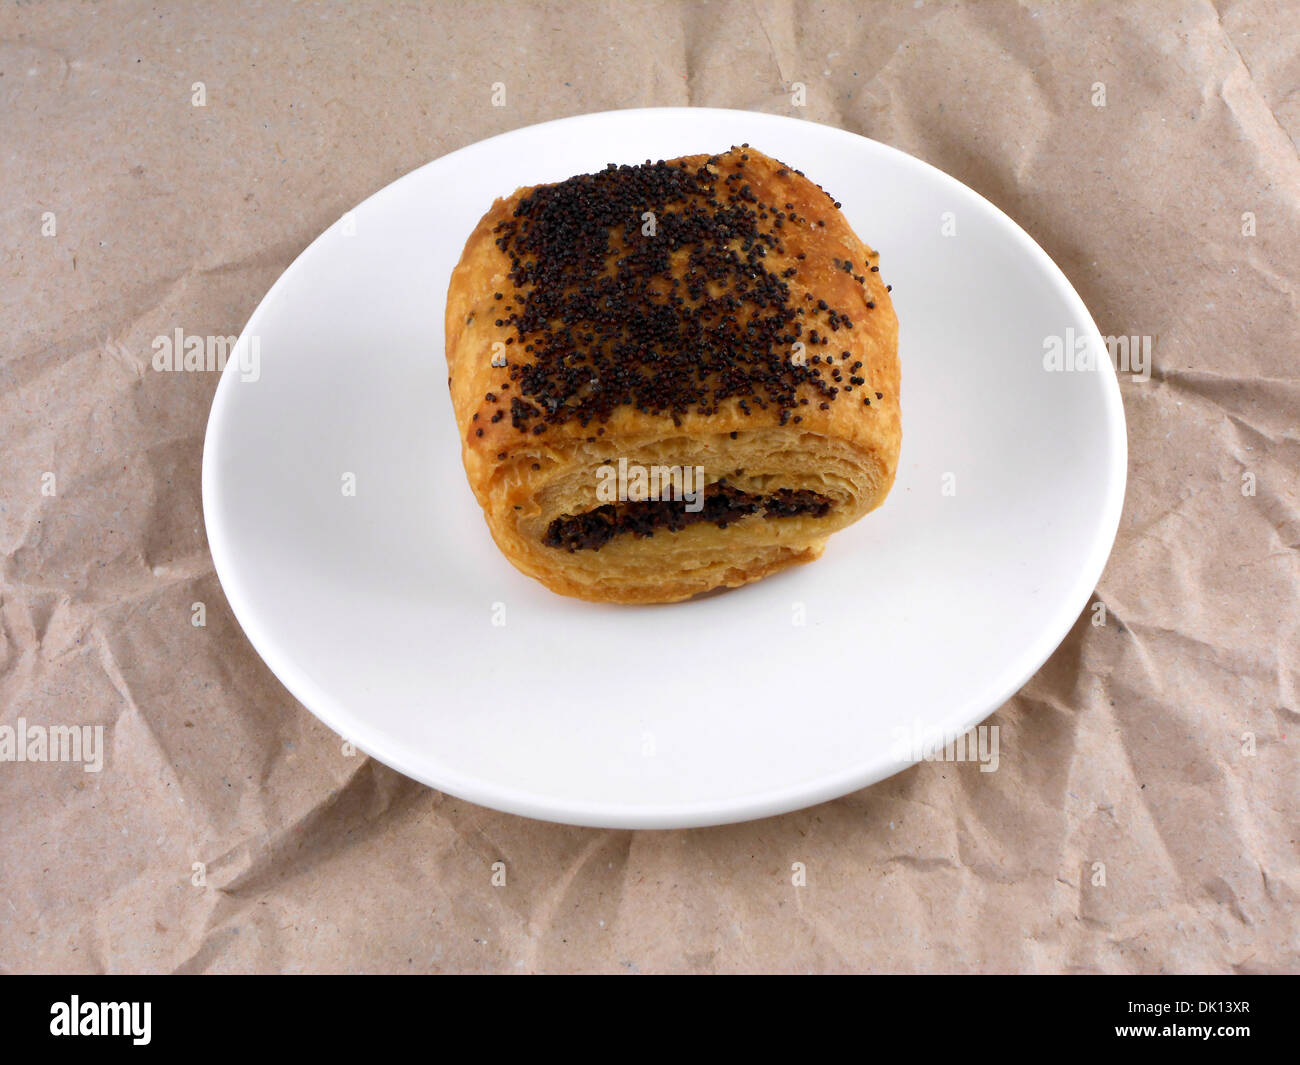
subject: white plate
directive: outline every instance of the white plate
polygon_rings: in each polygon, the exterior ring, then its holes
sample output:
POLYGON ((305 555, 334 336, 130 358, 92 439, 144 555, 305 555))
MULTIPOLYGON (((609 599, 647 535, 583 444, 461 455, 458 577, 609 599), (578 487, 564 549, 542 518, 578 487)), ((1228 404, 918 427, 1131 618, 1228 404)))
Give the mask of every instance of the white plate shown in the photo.
POLYGON ((278 280, 250 320, 235 352, 246 356, 256 336, 261 377, 246 381, 233 357, 217 389, 204 446, 203 499, 210 546, 225 593, 251 642, 289 691, 331 728, 394 769, 475 803, 532 817, 595 826, 666 828, 732 822, 795 809, 860 789, 910 764, 898 740, 917 731, 967 729, 997 709, 1040 667, 1079 616, 1102 570, 1118 525, 1126 474, 1126 433, 1115 372, 1046 372, 1045 337, 1096 333, 1086 307, 1048 256, 1002 212, 949 176, 894 149, 837 129, 772 115, 705 109, 650 109, 581 116, 507 133, 438 159, 381 190, 317 239, 278 280), (662 608, 601 606, 558 597, 516 571, 496 550, 465 480, 446 383, 441 323, 448 277, 474 224, 498 194, 618 163, 719 151, 744 141, 801 169, 833 193, 860 237, 879 251, 901 323, 903 447, 898 480, 884 507, 831 539, 823 560, 729 593, 662 608), (356 476, 356 495, 343 494, 344 474, 356 476), (948 211, 957 234, 941 233, 948 211))

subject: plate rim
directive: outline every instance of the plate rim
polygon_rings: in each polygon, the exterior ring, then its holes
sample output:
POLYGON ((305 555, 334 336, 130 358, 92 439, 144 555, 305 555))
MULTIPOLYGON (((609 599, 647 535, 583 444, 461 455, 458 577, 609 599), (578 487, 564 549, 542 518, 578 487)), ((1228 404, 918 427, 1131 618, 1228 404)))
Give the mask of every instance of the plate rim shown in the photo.
MULTIPOLYGON (((275 677, 304 708, 341 737, 381 763, 432 788, 494 810, 556 823, 598 828, 665 829, 703 827, 749 821, 802 809, 866 788, 917 763, 918 759, 891 759, 882 766, 879 762, 752 793, 696 801, 614 804, 549 796, 460 774, 447 765, 435 773, 381 731, 367 735, 363 715, 342 705, 293 662, 263 625, 240 573, 232 540, 220 519, 217 467, 223 425, 232 404, 240 361, 231 355, 217 383, 204 436, 201 475, 203 520, 214 569, 232 613, 251 646, 275 677)), ((317 253, 342 219, 425 171, 502 139, 546 128, 652 115, 693 120, 702 116, 815 127, 819 135, 864 141, 907 166, 917 167, 992 217, 1036 264, 1082 323, 1099 333, 1091 313, 1063 271, 1029 233, 996 205, 952 175, 898 148, 833 125, 760 111, 697 107, 651 107, 607 110, 563 117, 505 131, 429 160, 372 193, 320 233, 291 262, 268 289, 239 333, 236 350, 277 302, 280 289, 299 266, 317 253)), ((1112 453, 1105 498, 1088 558, 1079 568, 1069 595, 1062 595, 1043 636, 1020 656, 1004 672, 1009 675, 993 700, 968 700, 933 727, 966 731, 996 713, 1036 674, 1066 639, 1102 576, 1117 535, 1126 495, 1128 452, 1127 425, 1117 374, 1108 360, 1101 360, 1102 406, 1112 453)))

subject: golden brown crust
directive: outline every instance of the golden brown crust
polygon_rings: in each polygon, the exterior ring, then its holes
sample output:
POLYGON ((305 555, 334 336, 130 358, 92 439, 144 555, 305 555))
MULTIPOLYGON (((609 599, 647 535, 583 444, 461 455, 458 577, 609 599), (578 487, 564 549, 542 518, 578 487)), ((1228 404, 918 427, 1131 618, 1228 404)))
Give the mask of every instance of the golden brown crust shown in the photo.
POLYGON ((498 544, 516 566, 562 594, 620 602, 674 601, 714 587, 740 584, 820 554, 827 536, 881 503, 893 482, 901 439, 896 317, 874 253, 858 239, 830 197, 811 180, 746 146, 715 157, 700 156, 571 181, 588 184, 529 187, 496 201, 471 234, 447 292, 446 338, 449 384, 468 478, 498 544), (783 488, 815 490, 835 503, 830 514, 705 524, 644 539, 624 533, 598 550, 568 552, 542 543, 550 521, 597 506, 594 470, 616 459, 704 467, 709 483, 722 479, 756 494, 783 488), (566 219, 584 214, 596 209, 624 210, 629 222, 574 236, 566 219), (581 276, 568 267, 573 247, 599 265, 581 276), (694 368, 690 341, 717 348, 694 368), (647 233, 639 206, 653 211, 659 229, 647 233), (612 294, 618 311, 606 314, 598 292, 612 294))

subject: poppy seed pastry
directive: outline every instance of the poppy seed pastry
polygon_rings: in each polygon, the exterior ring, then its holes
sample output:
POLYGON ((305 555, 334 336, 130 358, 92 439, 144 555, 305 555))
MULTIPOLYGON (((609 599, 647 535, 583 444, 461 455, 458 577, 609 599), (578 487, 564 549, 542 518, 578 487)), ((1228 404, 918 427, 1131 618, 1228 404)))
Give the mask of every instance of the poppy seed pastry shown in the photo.
POLYGON ((518 191, 496 201, 471 234, 449 284, 445 326, 449 385, 468 479, 498 546, 516 567, 558 593, 594 601, 641 603, 674 602, 721 587, 739 586, 820 556, 828 537, 882 503, 895 478, 901 439, 896 317, 874 253, 855 235, 832 198, 809 178, 745 145, 719 155, 626 165, 518 191))

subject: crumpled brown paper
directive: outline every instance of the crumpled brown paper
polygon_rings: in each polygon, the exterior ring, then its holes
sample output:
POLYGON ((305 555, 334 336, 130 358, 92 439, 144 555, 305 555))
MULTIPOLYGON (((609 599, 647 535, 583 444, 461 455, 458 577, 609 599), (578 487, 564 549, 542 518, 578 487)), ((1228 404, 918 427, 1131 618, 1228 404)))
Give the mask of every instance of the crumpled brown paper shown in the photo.
POLYGON ((1276 971, 1300 969, 1297 649, 1300 272, 1300 14, 1284 3, 940 4, 924 3, 431 4, 422 12, 381 3, 180 8, 145 3, 9 5, 0 10, 0 224, 4 283, 0 288, 0 726, 102 726, 103 770, 72 762, 0 762, 0 968, 10 971, 803 971, 807 970, 1276 971), (1130 434, 1129 500, 1097 601, 1042 671, 990 721, 1002 727, 1000 768, 926 763, 858 794, 789 816, 729 827, 679 832, 594 831, 521 820, 436 793, 346 749, 272 678, 229 614, 206 547, 200 501, 200 449, 216 374, 154 372, 151 344, 158 335, 236 335, 273 280, 317 233, 366 196, 425 161, 494 133, 564 115, 653 104, 749 108, 833 124, 895 145, 952 173, 1015 217, 1063 267, 1107 334, 1153 337, 1152 380, 1121 378, 1130 434), (507 107, 490 105, 496 81, 508 84, 507 107))

